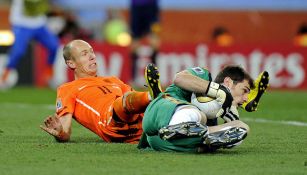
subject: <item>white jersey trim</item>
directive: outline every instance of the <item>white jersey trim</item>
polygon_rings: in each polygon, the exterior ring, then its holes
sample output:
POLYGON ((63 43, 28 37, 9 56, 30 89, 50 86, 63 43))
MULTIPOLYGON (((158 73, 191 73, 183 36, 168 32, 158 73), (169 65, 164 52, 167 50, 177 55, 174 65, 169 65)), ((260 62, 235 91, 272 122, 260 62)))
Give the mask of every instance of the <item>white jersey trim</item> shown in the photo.
POLYGON ((76 101, 91 111, 96 114, 96 115, 100 117, 100 113, 93 108, 92 107, 81 100, 77 98, 76 101))

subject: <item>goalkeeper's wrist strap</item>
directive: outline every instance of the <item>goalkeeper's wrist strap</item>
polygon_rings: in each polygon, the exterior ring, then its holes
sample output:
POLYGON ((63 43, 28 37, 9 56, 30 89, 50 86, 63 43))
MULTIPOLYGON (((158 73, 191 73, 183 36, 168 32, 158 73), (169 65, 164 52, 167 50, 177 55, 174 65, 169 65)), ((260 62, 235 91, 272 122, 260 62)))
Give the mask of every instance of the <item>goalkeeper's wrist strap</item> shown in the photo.
POLYGON ((220 85, 217 83, 211 81, 208 86, 206 94, 210 97, 215 98, 216 98, 216 95, 220 85))

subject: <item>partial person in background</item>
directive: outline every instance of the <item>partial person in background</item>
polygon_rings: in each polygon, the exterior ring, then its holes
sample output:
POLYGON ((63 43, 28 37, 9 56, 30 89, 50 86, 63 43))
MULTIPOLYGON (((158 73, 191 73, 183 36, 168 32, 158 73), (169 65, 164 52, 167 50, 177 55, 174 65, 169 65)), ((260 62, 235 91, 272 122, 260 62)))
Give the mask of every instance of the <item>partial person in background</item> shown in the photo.
POLYGON ((6 67, 1 76, 0 81, 0 86, 3 87, 4 86, 11 71, 16 70, 17 67, 20 60, 25 53, 28 46, 31 40, 35 40, 39 42, 48 49, 48 60, 47 62, 48 66, 43 75, 46 83, 50 80, 53 74, 53 70, 52 69, 56 54, 59 44, 59 40, 55 34, 51 33, 47 27, 47 19, 46 14, 49 8, 49 4, 48 0, 35 0, 37 1, 29 0, 13 0, 12 3, 10 13, 10 20, 12 27, 13 32, 15 36, 15 40, 13 45, 10 51, 8 61, 6 67))
POLYGON ((159 23, 159 19, 160 11, 158 1, 160 0, 131 0, 130 13, 130 27, 132 38, 131 50, 132 70, 132 77, 135 82, 137 71, 138 71, 137 67, 137 63, 140 55, 138 54, 139 50, 137 50, 141 47, 143 39, 148 43, 152 50, 150 56, 150 62, 155 63, 158 52, 159 51, 160 43, 159 33, 161 29, 159 23))
POLYGON ((214 28, 212 32, 212 39, 214 44, 218 46, 225 47, 227 47, 233 45, 234 41, 233 37, 230 33, 226 28, 222 26, 217 26, 219 27, 214 28))
POLYGON ((47 15, 49 28, 52 29, 53 33, 57 34, 60 40, 65 41, 70 41, 74 39, 93 39, 93 33, 80 27, 80 26, 75 16, 72 12, 68 11, 64 11, 60 9, 54 9, 56 10, 51 10, 47 15))
POLYGON ((124 47, 126 47, 130 45, 130 43, 129 28, 127 24, 119 10, 111 8, 107 10, 108 17, 106 22, 104 23, 103 28, 103 32, 104 38, 106 42, 112 45, 116 45, 124 47))
POLYGON ((297 46, 303 47, 307 47, 307 23, 302 23, 304 24, 301 24, 297 32, 295 37, 294 38, 294 45, 297 46))

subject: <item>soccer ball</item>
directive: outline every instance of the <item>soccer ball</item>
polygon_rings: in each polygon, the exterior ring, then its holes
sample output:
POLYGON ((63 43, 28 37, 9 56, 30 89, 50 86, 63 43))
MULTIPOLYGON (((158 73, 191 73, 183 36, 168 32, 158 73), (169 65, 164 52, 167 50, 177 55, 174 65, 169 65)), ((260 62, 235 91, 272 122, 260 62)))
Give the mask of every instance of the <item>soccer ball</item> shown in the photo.
POLYGON ((193 93, 191 97, 191 103, 196 106, 203 112, 205 113, 208 119, 212 119, 216 118, 217 111, 218 112, 221 108, 221 106, 216 100, 206 96, 202 94, 197 94, 193 93))

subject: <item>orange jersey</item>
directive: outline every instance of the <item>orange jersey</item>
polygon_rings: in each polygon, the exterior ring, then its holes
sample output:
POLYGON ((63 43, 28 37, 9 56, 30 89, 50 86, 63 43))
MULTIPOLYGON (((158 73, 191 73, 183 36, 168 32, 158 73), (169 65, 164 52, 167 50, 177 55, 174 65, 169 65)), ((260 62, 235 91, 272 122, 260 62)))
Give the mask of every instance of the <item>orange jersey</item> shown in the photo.
POLYGON ((70 82, 64 84, 59 87, 57 91, 57 101, 56 105, 57 107, 56 114, 60 117, 68 113, 73 114, 74 119, 82 125, 94 132, 104 140, 108 142, 112 141, 114 137, 116 138, 120 138, 127 137, 123 134, 119 134, 115 131, 122 130, 126 130, 130 128, 123 124, 122 127, 114 126, 114 122, 112 119, 113 113, 113 109, 114 101, 125 93, 132 90, 132 88, 124 83, 116 77, 89 77, 87 78, 83 78, 70 82))

